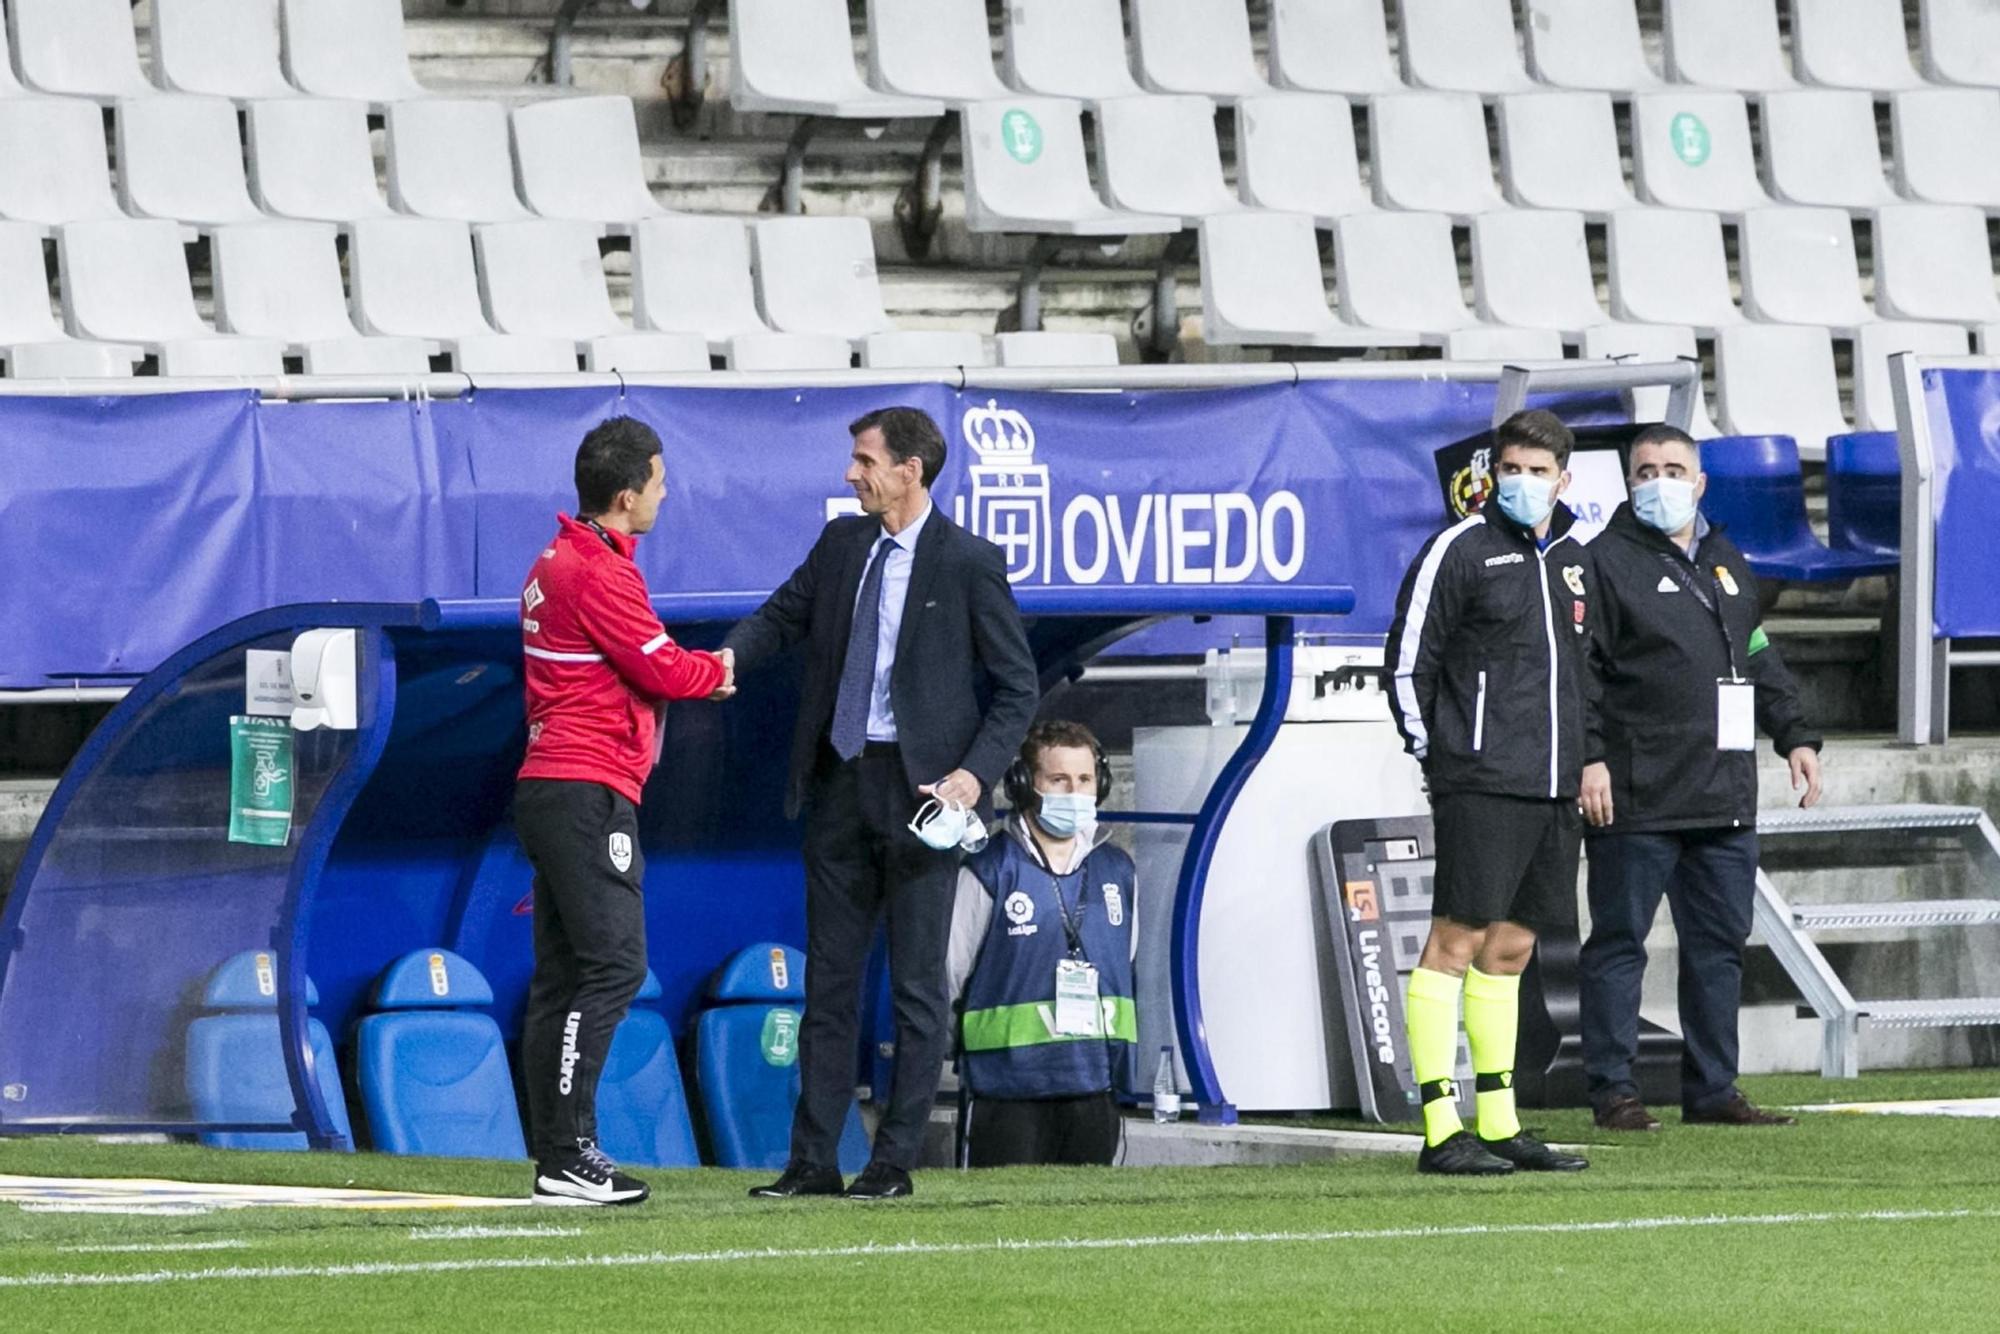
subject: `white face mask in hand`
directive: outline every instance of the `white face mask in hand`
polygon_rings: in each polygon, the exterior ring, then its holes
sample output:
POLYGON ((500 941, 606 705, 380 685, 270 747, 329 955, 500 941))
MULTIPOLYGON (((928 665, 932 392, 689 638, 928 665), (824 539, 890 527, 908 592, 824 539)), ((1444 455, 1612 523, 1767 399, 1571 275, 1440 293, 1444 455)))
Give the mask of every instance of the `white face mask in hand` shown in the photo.
POLYGON ((988 842, 988 835, 983 823, 971 809, 961 804, 944 802, 932 797, 920 807, 907 826, 924 843, 935 850, 946 851, 958 846, 967 852, 977 852, 988 842))

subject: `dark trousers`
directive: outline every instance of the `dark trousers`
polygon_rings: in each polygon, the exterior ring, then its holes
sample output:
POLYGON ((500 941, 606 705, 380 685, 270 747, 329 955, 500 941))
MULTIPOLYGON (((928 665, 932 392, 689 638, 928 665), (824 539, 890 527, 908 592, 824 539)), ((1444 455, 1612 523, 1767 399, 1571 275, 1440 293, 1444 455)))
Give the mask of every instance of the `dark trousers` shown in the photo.
POLYGON ((1065 1165, 1110 1165, 1115 1159, 1120 1137, 1120 1117, 1112 1094, 1108 1091, 1084 1096, 1035 1100, 972 1099, 966 1113, 966 1166, 975 1168, 1042 1164, 1065 1165))
POLYGON ((955 852, 935 852, 905 827, 918 806, 896 746, 871 742, 860 757, 844 763, 825 750, 810 797, 804 841, 807 928, 806 1003, 800 1034, 801 1093, 793 1124, 791 1160, 800 1165, 831 1167, 856 1084, 862 981, 877 924, 886 910, 895 1055, 885 1114, 874 1139, 872 1159, 907 1171, 917 1163, 950 1037, 945 963, 957 861, 955 852))
POLYGON ((596 1134, 595 1102, 599 1076, 615 1031, 644 980, 647 965, 642 890, 644 863, 639 850, 636 807, 625 796, 597 783, 526 779, 518 785, 515 802, 516 832, 535 873, 533 884, 533 937, 535 960, 523 1025, 521 1056, 533 1152, 538 1159, 596 1134))
POLYGON ((1679 943, 1678 1007, 1683 1030, 1682 1099, 1684 1109, 1708 1109, 1728 1099, 1735 1090, 1743 952, 1752 924, 1758 845, 1754 829, 1712 828, 1652 833, 1610 834, 1590 838, 1588 850, 1591 933, 1582 948, 1580 997, 1583 1056, 1592 1102, 1600 1108, 1617 1095, 1637 1095, 1631 1067, 1637 1056, 1641 988, 1646 961, 1644 945, 1663 895, 1668 899, 1679 943))

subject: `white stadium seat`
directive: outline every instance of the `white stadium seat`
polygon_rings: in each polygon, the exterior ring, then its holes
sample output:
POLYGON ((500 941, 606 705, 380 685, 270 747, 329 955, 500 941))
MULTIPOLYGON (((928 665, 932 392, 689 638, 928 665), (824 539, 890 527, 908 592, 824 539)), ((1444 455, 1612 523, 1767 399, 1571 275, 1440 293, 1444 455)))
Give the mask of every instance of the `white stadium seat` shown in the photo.
POLYGON ((565 374, 578 370, 573 343, 563 338, 510 335, 472 335, 457 340, 453 350, 453 368, 467 375, 496 374, 565 374))
POLYGON ((1775 0, 1665 0, 1663 28, 1668 76, 1678 83, 1743 92, 1779 91, 1796 86, 1779 38, 1775 0))
POLYGON ((119 194, 127 212, 135 216, 174 219, 197 227, 258 220, 264 216, 249 196, 235 104, 226 98, 173 94, 121 101, 117 104, 116 131, 119 194))
POLYGON ((462 340, 494 334, 482 310, 470 234, 466 224, 442 220, 395 217, 363 220, 352 225, 349 253, 351 305, 356 324, 366 335, 419 338, 451 347, 462 340))
POLYGON ((1338 319, 1328 305, 1314 220, 1303 214, 1249 212, 1203 220, 1199 236, 1204 341, 1215 346, 1239 345, 1356 348, 1411 341, 1407 336, 1385 338, 1338 319))
POLYGON ((559 99, 515 107, 512 119, 521 193, 530 209, 541 216, 609 224, 619 231, 638 221, 669 213, 654 197, 647 182, 632 101, 622 95, 559 99))
POLYGON ((1272 83, 1287 90, 1365 96, 1401 91, 1405 88, 1389 47, 1382 0, 1270 0, 1268 39, 1272 83))
POLYGON ((1938 83, 1991 87, 2000 86, 2000 7, 1987 0, 1920 0, 1920 42, 1924 76, 1938 83))
POLYGON ((307 344, 303 354, 303 371, 309 375, 349 375, 394 376, 426 374, 432 369, 426 342, 416 339, 373 337, 354 337, 307 344))
POLYGON ((381 374, 426 373, 430 368, 428 343, 416 338, 360 337, 348 311, 337 247, 337 230, 332 224, 290 221, 270 221, 217 228, 211 240, 217 324, 227 332, 280 341, 302 357, 307 374, 381 374))
POLYGON ((48 226, 73 221, 123 217, 112 192, 101 112, 94 103, 77 98, 0 97, 0 195, 0 217, 48 226))
POLYGON ((1489 95, 1530 90, 1534 85, 1523 71, 1516 44, 1511 0, 1399 0, 1402 70, 1411 87, 1447 92, 1462 92, 1489 95))
POLYGON ((731 340, 727 358, 728 369, 742 371, 800 371, 847 370, 852 364, 852 341, 840 336, 754 332, 739 335, 731 340))
POLYGON ((1335 217, 1376 208, 1360 175, 1351 108, 1343 96, 1287 93, 1239 101, 1235 112, 1236 156, 1239 191, 1244 202, 1256 208, 1311 214, 1321 228, 1330 228, 1335 217))
POLYGON ((862 80, 854 65, 852 36, 846 0, 729 0, 732 72, 731 103, 738 110, 870 120, 937 117, 945 110, 942 102, 874 91, 862 80))
POLYGON ((757 219, 752 229, 760 309, 768 325, 777 332, 839 336, 858 346, 868 335, 894 328, 884 309, 868 221, 859 217, 774 217, 757 219))
POLYGON ((0 21, 0 98, 23 97, 26 93, 14 71, 9 34, 5 23, 0 21))
POLYGON ((1744 99, 1734 92, 1671 91, 1634 97, 1632 130, 1634 167, 1640 194, 1647 202, 1666 207, 1709 210, 1732 215, 1770 202, 1757 178, 1744 99))
POLYGON ((148 96, 158 91, 141 70, 129 0, 7 0, 7 15, 14 55, 24 85, 41 92, 89 97, 108 102, 119 98, 148 96))
POLYGON ((1479 97, 1461 93, 1422 93, 1374 98, 1370 111, 1375 196, 1382 206, 1393 209, 1445 213, 1459 219, 1508 206, 1494 183, 1483 111, 1479 97))
POLYGON ((968 366, 981 368, 991 364, 982 335, 968 331, 923 330, 896 330, 869 335, 862 345, 860 363, 864 369, 925 369, 968 366))
POLYGON ((396 210, 415 215, 476 223, 518 220, 530 216, 517 195, 507 109, 495 100, 438 97, 392 103, 385 112, 388 199, 396 210))
POLYGON ((645 221, 632 230, 632 300, 634 325, 643 330, 700 334, 715 354, 725 353, 733 337, 769 331, 757 309, 748 227, 736 218, 682 215, 645 221))
POLYGON ((1523 210, 1488 213, 1472 220, 1471 236, 1476 310, 1481 319, 1494 324, 1558 331, 1573 342, 1584 330, 1606 322, 1608 317, 1597 302, 1582 214, 1571 211, 1523 210))
POLYGON ((1116 339, 1107 333, 1052 331, 1002 332, 994 336, 995 362, 1000 367, 1045 367, 1078 368, 1115 366, 1121 363, 1116 339))
POLYGON ((1873 97, 1864 91, 1808 89, 1767 95, 1763 98, 1761 128, 1764 146, 1765 182, 1774 198, 1789 203, 1861 210, 1897 202, 1897 197, 1885 181, 1878 147, 1873 97))
POLYGON ((358 100, 378 105, 425 96, 427 90, 416 80, 410 68, 401 0, 282 0, 283 48, 290 80, 299 90, 317 97, 358 100))
POLYGON ((1968 348, 1967 330, 1952 324, 1897 322, 1879 322, 1862 327, 1856 334, 1853 355, 1854 416, 1857 429, 1864 431, 1895 431, 1897 426, 1888 358, 1897 353, 1912 352, 1927 356, 1967 356, 1968 348))
POLYGON ((1746 324, 1721 331, 1717 337, 1717 389, 1720 426, 1731 435, 1789 435, 1795 439, 1802 459, 1824 460, 1826 438, 1853 430, 1842 413, 1831 339, 1824 328, 1792 325, 1746 324))
POLYGON ((1616 319, 1640 324, 1688 325, 1707 337, 1715 331, 1744 321, 1733 297, 1720 217, 1710 212, 1643 208, 1613 213, 1607 228, 1607 261, 1612 313, 1616 319))
POLYGON ((708 340, 695 333, 634 332, 612 310, 594 225, 570 221, 534 219, 479 226, 474 233, 481 293, 490 322, 500 333, 570 339, 590 370, 680 371, 709 369, 708 340))
POLYGON ((1979 355, 1989 357, 2000 355, 2000 323, 1989 323, 1980 326, 1974 331, 1976 351, 1979 355))
POLYGON ((283 75, 279 0, 152 0, 153 60, 160 85, 172 91, 242 100, 290 96, 296 92, 283 75))
POLYGON ((68 377, 93 378, 128 375, 143 354, 140 348, 72 339, 59 326, 52 311, 41 229, 33 224, 0 222, 0 357, 6 358, 10 377, 39 379, 68 377))
POLYGON ((1346 322, 1367 328, 1416 332, 1436 344, 1444 333, 1478 324, 1464 303, 1448 217, 1440 213, 1377 213, 1341 218, 1334 229, 1337 278, 1341 313, 1346 322))
POLYGON ((1081 125, 1082 104, 1074 100, 1020 96, 972 105, 961 110, 961 133, 967 228, 976 233, 1004 232, 1081 236, 1113 236, 1180 231, 1179 217, 1136 213, 1106 206, 1092 188, 1081 125))
POLYGON ((1631 0, 1527 0, 1524 30, 1529 68, 1536 79, 1558 88, 1605 92, 1620 96, 1657 89, 1663 82, 1646 61, 1635 6, 1631 0))
POLYGON ((1874 292, 1877 313, 1887 320, 1953 322, 1976 325, 2000 321, 2000 297, 1996 293, 1986 219, 1983 211, 1967 206, 1905 204, 1877 210, 1873 218, 1874 292))
POLYGON ((866 12, 869 37, 869 82, 884 92, 935 99, 953 105, 1005 97, 1010 93, 994 71, 985 0, 867 0, 866 12))
POLYGON ((1131 74, 1120 0, 1008 0, 1003 27, 1003 66, 1007 83, 1021 92, 1091 101, 1139 94, 1143 91, 1131 74))
MULTIPOLYGON (((1581 341, 1580 355, 1587 360, 1629 360, 1639 362, 1694 361, 1699 369, 1698 347, 1693 329, 1683 326, 1623 324, 1609 324, 1585 331, 1581 341)), ((1670 391, 1663 387, 1629 390, 1622 394, 1633 422, 1664 421, 1670 391)), ((1704 391, 1697 375, 1689 432, 1698 439, 1710 439, 1719 433, 1709 414, 1704 391)))
POLYGON ((1269 93, 1272 89, 1259 72, 1254 57, 1249 20, 1243 0, 1129 0, 1132 40, 1141 82, 1150 93, 1201 95, 1229 105, 1239 98, 1269 93))
POLYGON ((299 97, 251 102, 247 114, 250 182, 254 197, 265 212, 280 217, 342 223, 391 215, 379 192, 364 102, 299 97))
POLYGON ((1509 199, 1522 207, 1577 210, 1596 217, 1636 205, 1624 176, 1610 95, 1601 92, 1558 91, 1511 95, 1498 100, 1501 173, 1509 199))
POLYGON ((72 222, 57 230, 57 242, 65 323, 75 337, 143 345, 158 355, 163 375, 237 375, 282 373, 282 341, 220 334, 201 320, 194 303, 187 261, 178 224, 163 220, 72 222))
POLYGON ((1491 362, 1514 363, 1561 360, 1563 356, 1562 336, 1553 330, 1486 326, 1456 330, 1445 335, 1442 345, 1443 360, 1455 362, 1491 362))
MULTIPOLYGON (((1806 82, 1824 87, 1889 92, 1924 86, 1911 64, 1903 0, 1791 0, 1792 38, 1798 72, 1806 82)), ((2000 28, 1993 37, 2000 40, 2000 28)))
POLYGON ((1743 309, 1753 319, 1772 323, 1815 324, 1847 331, 1875 318, 1861 297, 1858 265, 1849 215, 1838 209, 1775 207, 1746 212, 1740 234, 1743 309))
POLYGON ((1891 102, 1897 188, 1904 197, 1923 202, 1972 205, 2000 213, 2000 90, 1949 87, 1898 93, 1891 102))
POLYGON ((1115 208, 1192 220, 1241 210, 1244 206, 1230 190, 1224 177, 1214 122, 1214 104, 1199 96, 1145 96, 1105 100, 1096 109, 1099 164, 1106 198, 1115 208))

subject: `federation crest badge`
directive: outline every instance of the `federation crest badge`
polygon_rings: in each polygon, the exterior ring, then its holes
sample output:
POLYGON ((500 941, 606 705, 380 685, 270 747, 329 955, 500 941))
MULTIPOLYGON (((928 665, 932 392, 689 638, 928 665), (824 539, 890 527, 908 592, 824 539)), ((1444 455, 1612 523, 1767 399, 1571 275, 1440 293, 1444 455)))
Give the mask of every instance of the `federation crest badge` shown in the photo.
POLYGON ((1579 565, 1569 565, 1562 568, 1561 573, 1566 587, 1577 597, 1585 597, 1585 589, 1582 577, 1583 567, 1579 565))
POLYGON ((1108 882, 1102 885, 1102 892, 1109 924, 1114 927, 1121 926, 1124 920, 1124 911, 1121 890, 1117 884, 1108 882))
POLYGON ((608 848, 610 860, 616 871, 622 874, 628 871, 632 863, 633 850, 630 836, 622 832, 615 832, 609 835, 608 848))
POLYGON ((1718 565, 1715 569, 1717 579, 1726 594, 1730 596, 1739 596, 1739 587, 1735 581, 1732 574, 1726 566, 1718 565))

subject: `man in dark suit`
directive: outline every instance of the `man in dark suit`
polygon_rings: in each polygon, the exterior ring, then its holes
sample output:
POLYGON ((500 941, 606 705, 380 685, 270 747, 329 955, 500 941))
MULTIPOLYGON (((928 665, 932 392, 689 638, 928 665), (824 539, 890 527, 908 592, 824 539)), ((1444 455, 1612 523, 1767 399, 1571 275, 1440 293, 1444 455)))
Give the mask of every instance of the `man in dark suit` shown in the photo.
POLYGON ((1038 677, 1000 549, 955 525, 932 505, 929 490, 946 458, 937 424, 920 409, 892 407, 869 413, 850 425, 853 447, 846 477, 865 513, 832 521, 786 583, 726 637, 741 672, 803 641, 807 658, 785 797, 788 818, 806 811, 807 996, 800 1038, 801 1087, 787 1169, 777 1181, 750 1194, 775 1198, 844 1193, 835 1151, 855 1083, 861 982, 876 923, 886 906, 896 1050, 892 1081, 869 1165, 844 1194, 870 1200, 908 1195, 950 1035, 945 963, 958 850, 931 848, 907 827, 925 798, 979 809, 1021 744, 1038 702, 1038 677))

